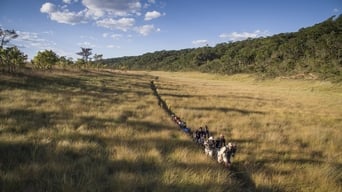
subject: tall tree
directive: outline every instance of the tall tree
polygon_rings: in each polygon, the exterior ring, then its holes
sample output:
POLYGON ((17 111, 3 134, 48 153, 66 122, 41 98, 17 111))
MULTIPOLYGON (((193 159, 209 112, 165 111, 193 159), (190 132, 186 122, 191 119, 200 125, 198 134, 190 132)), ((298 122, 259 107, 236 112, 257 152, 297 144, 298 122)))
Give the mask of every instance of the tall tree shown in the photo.
POLYGON ((93 49, 89 48, 82 48, 81 46, 81 52, 75 53, 77 54, 81 56, 82 56, 83 60, 86 62, 88 62, 88 59, 91 54, 92 54, 91 50, 93 49))
POLYGON ((0 29, 0 37, 1 39, 0 44, 0 48, 4 48, 2 47, 7 44, 11 39, 14 39, 18 37, 18 35, 15 30, 5 30, 1 28, 0 29))

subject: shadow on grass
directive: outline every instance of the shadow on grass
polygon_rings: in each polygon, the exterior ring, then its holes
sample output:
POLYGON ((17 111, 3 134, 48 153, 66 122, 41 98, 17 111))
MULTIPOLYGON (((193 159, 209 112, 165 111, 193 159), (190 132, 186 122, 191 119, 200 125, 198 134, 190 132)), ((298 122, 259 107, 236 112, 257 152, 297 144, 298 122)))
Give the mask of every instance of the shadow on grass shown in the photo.
POLYGON ((228 113, 229 112, 236 112, 241 114, 244 115, 256 114, 265 115, 266 113, 261 111, 257 111, 241 109, 234 108, 222 107, 184 107, 185 109, 198 110, 216 111, 228 113))
POLYGON ((256 186, 253 180, 250 175, 250 171, 249 171, 245 168, 241 162, 233 162, 231 169, 232 176, 241 184, 242 188, 246 190, 247 191, 256 191, 256 186))
MULTIPOLYGON (((179 149, 196 150, 203 153, 190 139, 185 141, 175 138, 170 135, 170 139, 154 138, 150 139, 124 138, 117 136, 103 137, 99 136, 103 128, 116 123, 132 127, 136 133, 156 132, 173 129, 181 131, 178 127, 165 126, 161 124, 129 119, 135 114, 129 111, 124 111, 117 119, 99 118, 94 116, 78 117, 74 121, 73 130, 47 138, 35 134, 41 129, 52 129, 60 119, 73 119, 72 114, 49 112, 39 112, 29 109, 9 109, 0 112, 0 119, 12 119, 7 122, 8 128, 0 133, 8 135, 11 139, 0 141, 0 161, 1 191, 124 191, 210 191, 214 188, 226 191, 244 191, 238 186, 231 186, 226 184, 218 184, 214 181, 203 184, 199 184, 188 182, 183 182, 176 179, 169 184, 162 180, 166 171, 175 169, 175 168, 193 171, 199 170, 203 171, 216 168, 211 164, 182 163, 173 160, 169 166, 168 157, 179 149), (143 156, 131 161, 113 158, 109 155, 115 156, 115 152, 110 151, 111 147, 123 144, 134 150, 141 150, 148 151, 155 147, 163 157, 164 164, 159 164, 152 159, 143 156), (77 129, 86 124, 86 128, 92 131, 79 133, 77 129)), ((73 78, 40 77, 27 75, 23 81, 13 81, 1 80, 0 89, 20 89, 53 93, 86 95, 94 97, 99 97, 104 89, 109 100, 113 93, 119 94, 129 91, 140 96, 150 93, 142 90, 151 86, 147 83, 138 83, 124 86, 119 83, 117 89, 104 87, 105 82, 99 82, 103 85, 94 85, 85 80, 80 76, 73 78), (134 90, 128 86, 141 89, 134 90)), ((117 74, 123 81, 127 74, 117 74)), ((145 77, 132 75, 131 78, 144 79, 145 77)), ((96 76, 95 72, 86 75, 96 76)), ((110 72, 107 78, 112 77, 110 72)))
POLYGON ((47 128, 55 125, 56 124, 56 120, 65 118, 70 117, 70 114, 66 113, 43 112, 33 110, 25 109, 11 109, 4 111, 5 110, 0 110, 0 119, 1 119, 5 120, 8 127, 7 129, 2 129, 1 128, 0 133, 10 132, 13 133, 22 134, 26 133, 30 131, 35 131, 43 128, 47 128))
POLYGON ((97 98, 112 100, 116 98, 112 95, 120 95, 131 92, 141 96, 151 94, 147 91, 150 84, 139 82, 133 82, 141 79, 145 79, 149 78, 143 75, 112 73, 108 72, 107 76, 101 73, 91 72, 82 75, 75 75, 75 77, 65 76, 53 76, 25 73, 23 73, 17 76, 11 76, 8 78, 0 78, 0 90, 9 90, 18 89, 30 91, 41 92, 53 94, 57 93, 70 96, 91 96, 97 98), (96 75, 100 75, 98 79, 94 79, 96 75), (90 79, 96 81, 90 83, 90 79))
MULTIPOLYGON (((239 186, 227 186, 224 184, 218 184, 214 182, 205 184, 183 183, 177 180, 172 182, 176 184, 167 184, 164 175, 168 170, 177 169, 192 171, 204 171, 214 168, 214 164, 206 164, 192 163, 186 164, 172 160, 171 164, 164 158, 165 164, 157 162, 152 158, 143 155, 131 161, 125 159, 110 160, 108 151, 105 139, 92 135, 83 135, 75 133, 61 136, 50 143, 44 144, 32 141, 28 142, 18 141, 0 141, 0 166, 2 179, 0 185, 3 192, 11 191, 161 191, 209 191, 213 188, 226 189, 239 189, 239 186), (75 148, 66 140, 76 144, 82 142, 87 142, 98 143, 96 148, 91 147, 75 148)), ((148 150, 153 146, 162 153, 164 157, 170 156, 175 150, 186 148, 191 151, 191 141, 182 141, 175 139, 162 139, 158 138, 148 139, 136 139, 132 140, 113 137, 111 145, 115 145, 124 143, 132 149, 143 150, 148 150)))
MULTIPOLYGON (((256 187, 254 182, 251 177, 248 173, 247 170, 242 171, 237 169, 232 169, 229 171, 231 171, 234 176, 234 177, 239 183, 240 184, 238 188, 234 188, 234 189, 230 191, 239 191, 240 187, 241 187, 246 191, 255 191, 256 187)), ((173 112, 159 94, 155 84, 154 81, 151 81, 151 88, 158 101, 159 106, 169 115, 174 114, 173 112)), ((249 114, 253 113, 258 114, 264 114, 264 112, 254 111, 250 111, 238 109, 228 108, 191 108, 189 109, 204 110, 212 110, 217 109, 224 112, 231 112, 229 111, 238 112, 244 114, 249 114)), ((176 95, 166 94, 166 96, 181 97, 191 97, 193 96, 187 95, 176 95)), ((197 190, 201 191, 204 190, 204 191, 208 191, 202 188, 197 190)), ((237 168, 238 166, 240 170, 242 166, 237 165, 237 168)), ((194 142, 189 139, 189 142, 194 143, 194 142)), ((202 150, 198 152, 202 152, 204 156, 203 150, 202 150)), ((208 167, 206 164, 205 168, 208 169, 208 167)), ((247 140, 244 142, 249 142, 251 141, 247 140)), ((181 191, 185 189, 179 189, 181 191)), ((228 188, 226 188, 229 192, 228 188)), ((215 162, 215 159, 211 159, 214 160, 215 162)), ((194 188, 194 186, 191 187, 194 188)))
POLYGON ((10 191, 54 191, 85 190, 106 191, 106 186, 98 185, 108 183, 108 175, 105 174, 106 166, 108 163, 107 154, 103 148, 86 148, 82 150, 76 150, 68 146, 61 147, 56 146, 58 142, 46 144, 41 144, 37 142, 10 141, 0 141, 0 168, 2 172, 0 173, 1 181, 1 191, 5 192, 10 191))

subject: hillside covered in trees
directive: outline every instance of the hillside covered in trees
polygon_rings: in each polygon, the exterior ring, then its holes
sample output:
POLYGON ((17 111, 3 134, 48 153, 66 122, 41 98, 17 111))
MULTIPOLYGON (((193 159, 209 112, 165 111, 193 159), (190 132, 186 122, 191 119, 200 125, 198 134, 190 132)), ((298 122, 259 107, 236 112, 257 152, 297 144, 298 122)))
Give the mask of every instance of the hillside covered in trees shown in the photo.
POLYGON ((138 56, 133 56, 107 59, 103 61, 108 65, 116 69, 139 70, 155 70, 178 71, 197 71, 213 73, 231 74, 242 73, 257 73, 263 76, 271 77, 284 76, 289 76, 299 74, 306 74, 313 73, 321 79, 324 79, 341 82, 342 80, 342 15, 334 16, 322 22, 310 27, 300 29, 298 32, 287 33, 283 33, 271 36, 235 42, 220 43, 213 47, 208 46, 197 48, 177 50, 165 50, 148 53, 138 56))

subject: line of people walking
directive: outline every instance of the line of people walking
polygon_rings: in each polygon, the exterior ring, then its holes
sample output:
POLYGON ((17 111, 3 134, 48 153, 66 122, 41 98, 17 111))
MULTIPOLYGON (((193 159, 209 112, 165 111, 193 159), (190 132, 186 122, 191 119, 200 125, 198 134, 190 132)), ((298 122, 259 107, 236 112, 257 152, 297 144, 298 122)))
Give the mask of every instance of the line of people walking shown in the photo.
POLYGON ((158 104, 164 111, 170 115, 172 120, 178 125, 180 129, 190 136, 193 140, 196 143, 204 149, 205 154, 217 160, 219 164, 223 163, 225 167, 229 168, 231 165, 231 159, 235 154, 237 150, 237 145, 234 143, 228 142, 226 145, 226 141, 224 136, 222 133, 216 140, 210 132, 207 125, 204 126, 204 130, 201 126, 198 130, 192 131, 187 125, 185 121, 184 121, 173 113, 166 103, 161 97, 158 92, 157 88, 152 79, 151 84, 151 88, 154 94, 158 100, 158 104))
POLYGON ((192 137, 193 141, 202 147, 203 147, 205 154, 213 158, 213 159, 217 159, 218 163, 223 163, 228 169, 231 165, 231 159, 235 154, 237 150, 237 145, 234 143, 230 142, 226 143, 226 140, 223 134, 219 134, 221 135, 216 139, 210 134, 209 129, 207 125, 198 129, 194 131, 191 130, 191 128, 187 127, 186 122, 181 120, 179 117, 172 113, 171 117, 174 122, 186 133, 192 137))

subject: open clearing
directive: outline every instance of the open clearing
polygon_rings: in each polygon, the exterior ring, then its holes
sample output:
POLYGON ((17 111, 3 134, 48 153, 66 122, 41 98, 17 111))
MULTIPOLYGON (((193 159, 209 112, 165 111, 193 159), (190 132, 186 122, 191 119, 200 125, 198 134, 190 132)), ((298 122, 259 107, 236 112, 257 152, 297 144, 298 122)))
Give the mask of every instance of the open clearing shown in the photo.
POLYGON ((105 70, 80 72, 60 71, 42 73, 34 72, 13 76, 0 74, 0 187, 1 191, 282 191, 341 191, 342 181, 342 87, 327 82, 273 79, 261 81, 247 75, 223 76, 195 73, 148 72, 118 71, 105 70), (150 80, 154 80, 160 95, 170 108, 187 123, 190 128, 196 129, 207 124, 214 137, 223 133, 229 141, 238 143, 238 151, 233 161, 232 171, 228 171, 205 155, 203 151, 171 121, 169 116, 158 106, 157 101, 150 88, 150 80))

